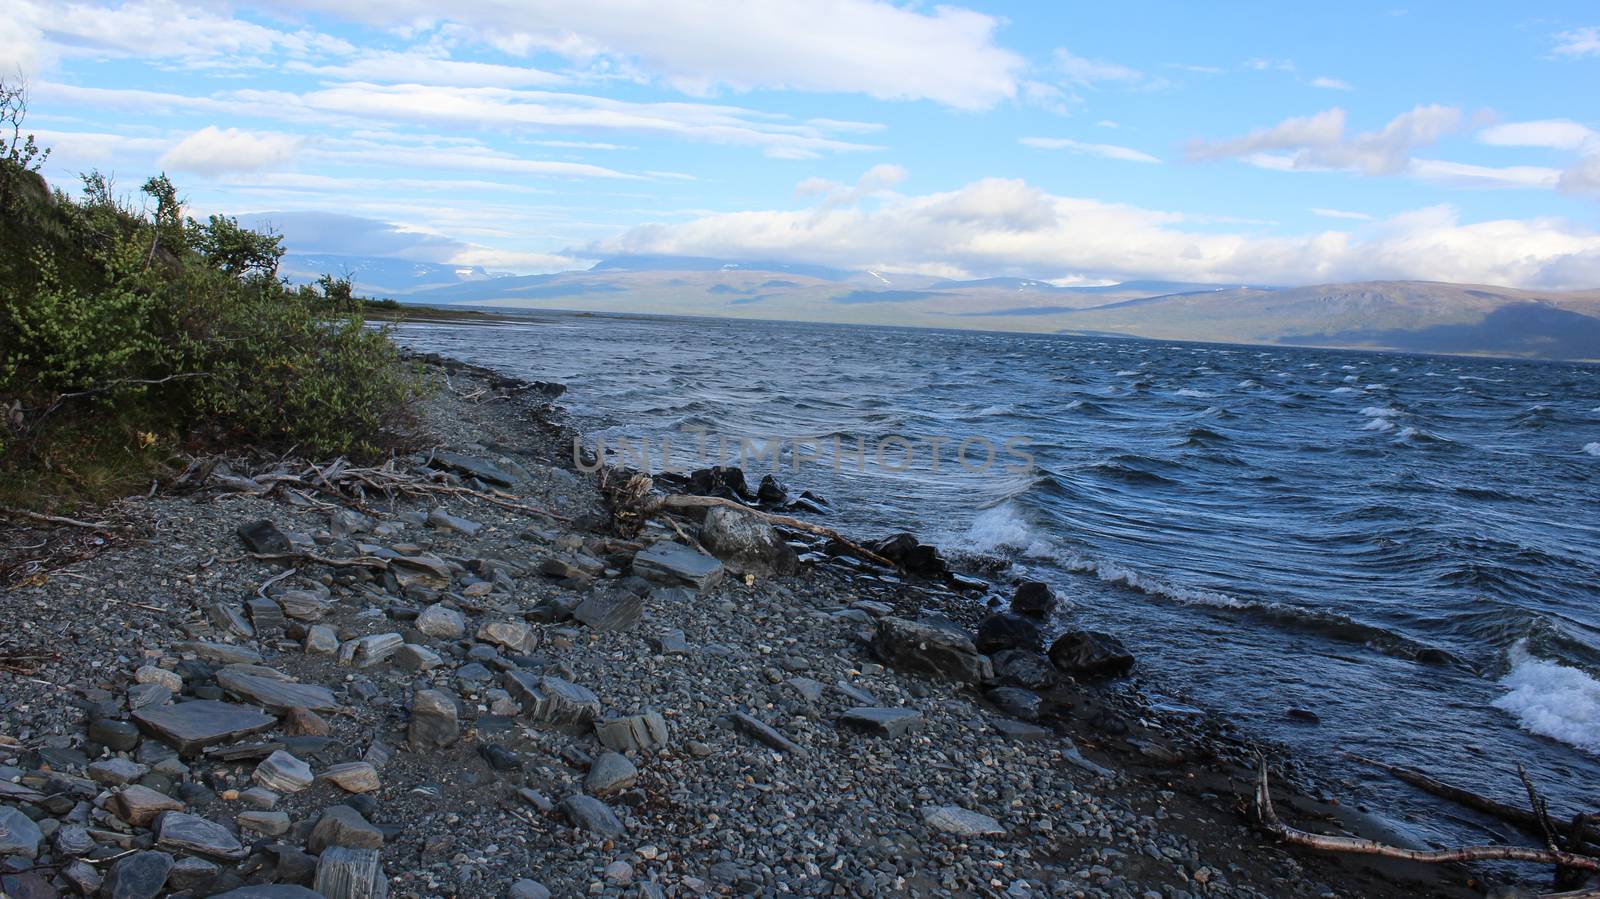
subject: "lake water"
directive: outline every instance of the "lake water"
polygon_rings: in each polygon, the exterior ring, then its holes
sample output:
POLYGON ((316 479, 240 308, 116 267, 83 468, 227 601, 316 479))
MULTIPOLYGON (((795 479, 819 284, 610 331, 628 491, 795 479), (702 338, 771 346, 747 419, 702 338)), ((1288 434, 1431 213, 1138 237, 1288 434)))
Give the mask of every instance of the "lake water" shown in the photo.
POLYGON ((790 487, 812 489, 833 503, 825 523, 866 538, 906 529, 947 550, 1003 555, 1018 572, 1051 582, 1069 602, 1062 620, 1117 633, 1139 656, 1144 674, 1169 698, 1219 712, 1362 783, 1359 797, 1424 838, 1483 838, 1466 819, 1442 819, 1439 806, 1341 758, 1348 751, 1411 766, 1510 801, 1522 797, 1514 766, 1523 761, 1560 811, 1600 811, 1600 367, 1301 349, 1194 345, 1093 338, 772 323, 542 314, 526 325, 404 325, 401 341, 524 377, 567 382, 566 405, 593 436, 670 437, 675 454, 696 444, 695 430, 753 438, 822 436, 852 450, 863 440, 866 460, 825 458, 779 474, 790 487), (881 466, 874 448, 885 436, 921 440, 904 472, 904 444, 890 442, 881 466), (1034 467, 1020 472, 1004 443, 1023 437, 1034 467), (1313 710, 1321 724, 1299 724, 1284 716, 1290 707, 1313 710), (937 471, 926 440, 946 440, 937 471), (1000 455, 983 471, 985 443, 1000 455), (952 458, 965 439, 968 467, 952 458))

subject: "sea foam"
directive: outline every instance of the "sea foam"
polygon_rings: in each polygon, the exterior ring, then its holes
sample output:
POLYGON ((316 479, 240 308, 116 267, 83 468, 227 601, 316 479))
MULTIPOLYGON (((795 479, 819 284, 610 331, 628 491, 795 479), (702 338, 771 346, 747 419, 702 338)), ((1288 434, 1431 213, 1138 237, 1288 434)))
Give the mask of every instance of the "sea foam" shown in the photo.
POLYGON ((1593 442, 1586 444, 1583 448, 1583 452, 1592 456, 1600 456, 1600 442, 1593 442))
POLYGON ((1520 640, 1510 650, 1511 669, 1499 682, 1509 692, 1493 702, 1494 706, 1515 716, 1522 728, 1532 733, 1558 740, 1591 753, 1600 754, 1600 683, 1581 670, 1537 658, 1527 651, 1526 641, 1520 640))

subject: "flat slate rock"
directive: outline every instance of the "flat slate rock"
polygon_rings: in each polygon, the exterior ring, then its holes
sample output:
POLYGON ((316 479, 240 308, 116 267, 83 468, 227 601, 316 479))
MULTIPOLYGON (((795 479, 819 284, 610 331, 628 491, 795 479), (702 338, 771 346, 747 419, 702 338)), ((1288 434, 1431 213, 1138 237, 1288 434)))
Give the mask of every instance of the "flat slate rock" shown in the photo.
POLYGON ((40 829, 33 821, 19 811, 8 807, 0 807, 0 856, 18 856, 31 860, 37 857, 39 846, 43 839, 40 829))
POLYGON ((746 713, 736 712, 730 716, 736 728, 743 733, 777 751, 798 756, 804 756, 808 754, 805 748, 796 743, 772 727, 746 713))
POLYGON ((686 583, 700 590, 707 589, 720 581, 724 574, 724 565, 714 557, 669 540, 662 540, 636 554, 633 560, 634 573, 648 580, 669 584, 686 583))
POLYGON ((921 713, 913 709, 878 707, 863 707, 846 711, 839 719, 839 724, 870 734, 892 738, 902 736, 921 726, 923 719, 921 713))
POLYGON ((211 899, 323 899, 322 895, 309 888, 292 884, 264 884, 244 886, 224 893, 214 895, 211 899))
POLYGON ((323 712, 337 712, 342 708, 331 691, 322 686, 285 681, 250 673, 225 668, 217 672, 216 681, 226 692, 282 713, 297 707, 323 712))
POLYGON ((599 800, 587 795, 575 794, 562 800, 561 809, 574 826, 600 835, 612 837, 619 836, 626 832, 626 827, 610 808, 599 800))
POLYGON ((121 858, 112 865, 108 872, 100 895, 106 899, 154 899, 162 890, 174 865, 174 859, 169 853, 152 851, 141 851, 121 858))
POLYGON ((182 755, 193 758, 206 747, 257 734, 272 729, 277 719, 255 707, 210 700, 197 700, 172 705, 143 708, 132 713, 133 719, 145 733, 170 744, 182 755))
POLYGON ((1052 731, 1038 725, 1007 718, 995 718, 990 722, 996 731, 1007 738, 1021 742, 1029 742, 1047 739, 1053 735, 1052 731))
POLYGON ((614 631, 626 629, 636 623, 640 619, 643 609, 643 598, 623 589, 597 591, 591 594, 574 610, 573 617, 595 631, 614 631))
POLYGON ((432 453, 428 463, 431 467, 454 471, 482 481, 504 487, 514 487, 516 483, 514 477, 488 460, 460 453, 439 450, 432 453))
POLYGON ((263 661, 258 651, 249 647, 209 641, 180 641, 172 645, 172 650, 179 653, 192 653, 207 661, 223 664, 257 664, 263 661))
POLYGON ((956 806, 935 806, 922 809, 925 823, 936 829, 959 836, 977 836, 1002 834, 1006 831, 996 820, 991 817, 956 806))
POLYGON ((236 534, 251 552, 261 554, 279 554, 291 552, 293 548, 290 539, 271 520, 262 519, 257 521, 241 525, 236 530, 236 534))
POLYGON ((528 720, 558 728, 587 728, 601 712, 599 697, 587 688, 553 676, 534 676, 522 671, 511 670, 504 673, 504 687, 522 707, 522 716, 528 720))
POLYGON ((195 815, 174 811, 166 813, 160 818, 156 844, 162 849, 174 852, 186 852, 208 857, 227 860, 240 860, 246 856, 247 851, 237 838, 223 825, 195 815))

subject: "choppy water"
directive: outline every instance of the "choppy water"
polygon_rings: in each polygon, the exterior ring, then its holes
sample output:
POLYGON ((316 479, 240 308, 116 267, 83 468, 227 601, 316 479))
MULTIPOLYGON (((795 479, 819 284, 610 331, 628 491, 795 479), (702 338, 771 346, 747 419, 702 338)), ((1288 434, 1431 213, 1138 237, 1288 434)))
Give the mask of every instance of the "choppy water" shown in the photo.
POLYGON ((1520 797, 1514 763, 1522 760, 1565 812, 1600 807, 1600 367, 1296 349, 1226 347, 1043 336, 765 323, 554 315, 525 326, 407 325, 401 340, 522 376, 565 381, 571 410, 601 433, 658 436, 688 427, 754 437, 835 435, 872 442, 886 435, 950 438, 938 473, 924 451, 909 472, 867 471, 813 464, 782 479, 832 500, 835 525, 864 536, 909 529, 941 547, 1000 553, 1071 598, 1070 620, 1120 633, 1161 687, 1367 782, 1360 788, 1375 805, 1428 838, 1483 837, 1415 794, 1339 760, 1344 751, 1411 765, 1512 801, 1520 797), (1026 436, 1038 467, 1029 474, 971 472, 949 462, 955 443, 975 435, 1000 443, 1026 436), (1314 710, 1321 725, 1295 724, 1283 716, 1290 706, 1314 710))

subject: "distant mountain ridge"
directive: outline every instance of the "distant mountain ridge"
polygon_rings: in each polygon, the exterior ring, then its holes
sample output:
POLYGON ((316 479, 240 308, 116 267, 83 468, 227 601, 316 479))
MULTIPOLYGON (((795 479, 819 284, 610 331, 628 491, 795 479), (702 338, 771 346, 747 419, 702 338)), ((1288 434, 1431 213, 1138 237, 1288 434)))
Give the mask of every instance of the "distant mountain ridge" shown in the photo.
POLYGON ((290 254, 283 256, 278 272, 293 283, 311 283, 324 274, 351 276, 360 292, 379 295, 401 295, 466 282, 481 282, 509 276, 505 273, 490 272, 482 267, 412 261, 388 257, 329 254, 290 254))
POLYGON ((407 281, 402 270, 374 267, 360 273, 357 286, 389 280, 412 286, 376 292, 412 302, 666 314, 1061 333, 1251 344, 1321 346, 1600 361, 1600 291, 1543 291, 1432 282, 1378 281, 1281 288, 1143 280, 1096 286, 1058 285, 1038 279, 1003 277, 961 280, 875 270, 855 271, 799 263, 695 257, 632 255, 603 260, 586 270, 526 276, 493 277, 479 269, 392 262, 418 267, 407 281))

